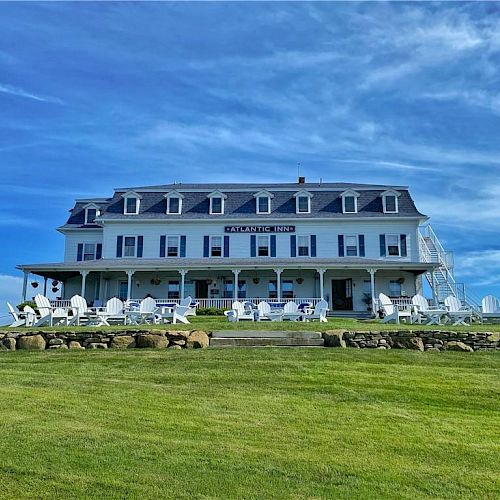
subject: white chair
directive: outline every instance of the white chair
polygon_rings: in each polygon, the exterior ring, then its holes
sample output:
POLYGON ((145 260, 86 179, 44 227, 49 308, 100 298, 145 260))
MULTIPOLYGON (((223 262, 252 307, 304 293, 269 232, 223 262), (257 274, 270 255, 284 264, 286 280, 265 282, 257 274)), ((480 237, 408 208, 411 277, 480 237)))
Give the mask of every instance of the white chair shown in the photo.
POLYGON ((236 301, 232 303, 232 310, 235 311, 236 319, 236 321, 245 320, 249 320, 254 321, 254 313, 252 309, 250 308, 245 307, 245 305, 241 302, 236 301))
POLYGON ((394 305, 389 297, 382 293, 379 293, 379 304, 383 312, 384 316, 382 322, 386 323, 394 321, 398 325, 402 319, 406 322, 412 322, 412 312, 409 310, 400 310, 398 305, 394 305))
POLYGON ((447 322, 451 322, 453 326, 460 325, 467 325, 467 318, 472 323, 472 311, 469 309, 463 307, 461 301, 456 297, 451 295, 446 298, 444 302, 447 309, 447 322))
MULTIPOLYGON (((190 305, 183 305, 177 304, 172 308, 166 308, 160 315, 162 322, 171 321, 172 324, 176 324, 178 322, 186 324, 190 324, 187 318, 190 309, 190 305)), ((191 302, 191 298, 189 296, 189 303, 191 302)))
POLYGON ((124 303, 118 298, 115 297, 108 300, 105 307, 97 310, 97 317, 99 321, 98 324, 103 325, 110 326, 110 322, 117 323, 126 323, 126 316, 124 312, 124 303))
POLYGON ((297 304, 293 301, 290 301, 285 304, 283 312, 283 316, 282 319, 285 320, 293 321, 297 321, 301 318, 303 313, 300 312, 297 304))
POLYGON ((492 295, 488 295, 482 299, 482 319, 488 321, 494 321, 492 322, 500 321, 500 303, 498 299, 492 295))
POLYGON ((26 319, 26 326, 29 327, 34 325, 37 319, 37 316, 35 310, 30 306, 26 305, 23 309, 26 319))
POLYGON ((257 307, 259 314, 259 320, 269 320, 269 316, 271 311, 271 307, 268 302, 264 301, 262 301, 258 303, 257 307))
POLYGON ((48 298, 40 294, 35 296, 35 302, 39 311, 40 317, 34 325, 36 327, 45 325, 52 326, 59 324, 63 324, 68 325, 70 320, 68 310, 68 308, 56 307, 58 308, 52 307, 48 298))
POLYGON ((70 325, 77 325, 79 326, 83 323, 90 325, 95 325, 100 323, 99 319, 95 311, 95 309, 89 308, 87 302, 85 298, 79 295, 74 295, 70 300, 73 316, 70 321, 70 325))
POLYGON ((183 306, 182 307, 186 306, 188 307, 188 311, 186 315, 187 316, 196 316, 196 308, 198 307, 199 303, 200 302, 193 302, 193 299, 189 296, 187 297, 186 297, 180 301, 179 306, 183 306))
POLYGON ((303 319, 307 321, 314 320, 318 320, 321 322, 327 322, 328 302, 322 298, 315 306, 312 313, 304 315, 303 319))
POLYGON ((22 312, 17 309, 18 308, 14 309, 14 307, 8 302, 7 301, 7 305, 9 312, 13 318, 14 322, 8 326, 13 328, 17 327, 24 326, 26 325, 26 315, 22 312))
POLYGON ((412 299, 412 303, 415 309, 415 313, 413 317, 412 322, 418 322, 419 324, 423 323, 427 325, 437 325, 441 324, 441 318, 446 315, 446 309, 430 309, 427 299, 423 296, 417 293, 412 299))
POLYGON ((156 300, 150 297, 147 297, 140 302, 138 310, 134 311, 127 312, 127 318, 131 324, 146 323, 153 324, 157 324, 157 314, 156 314, 159 310, 156 303, 156 300))

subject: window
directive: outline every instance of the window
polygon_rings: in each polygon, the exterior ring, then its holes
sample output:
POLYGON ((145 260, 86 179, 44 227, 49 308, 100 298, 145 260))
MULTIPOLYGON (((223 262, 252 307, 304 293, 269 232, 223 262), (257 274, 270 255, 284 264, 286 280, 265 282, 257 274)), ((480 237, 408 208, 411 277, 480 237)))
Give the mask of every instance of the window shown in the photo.
POLYGON ((401 295, 401 284, 399 280, 390 280, 389 283, 389 296, 392 297, 400 297, 401 295))
POLYGON ((371 296, 371 280, 364 280, 363 283, 363 293, 366 294, 370 294, 371 296))
POLYGON ((225 280, 223 286, 223 298, 233 298, 233 281, 231 280, 225 280))
POLYGON ((310 198, 307 196, 298 196, 297 199, 297 213, 309 213, 310 211, 310 198))
POLYGON ((213 257, 221 257, 222 255, 222 237, 220 236, 212 236, 210 239, 210 256, 213 257))
POLYGON ((399 256, 401 255, 400 250, 400 237, 399 235, 395 235, 389 234, 391 235, 386 235, 386 245, 387 255, 390 256, 399 256))
POLYGON ((125 236, 123 240, 123 256, 126 257, 135 257, 136 255, 136 237, 132 236, 125 236))
POLYGON ((298 256, 309 256, 309 249, 310 237, 308 236, 297 236, 298 254, 298 256))
POLYGON ((85 211, 85 224, 92 224, 94 223, 97 216, 97 209, 95 208, 87 208, 85 211))
POLYGON ((257 236, 257 256, 269 256, 270 254, 269 236, 265 235, 265 236, 261 235, 257 236))
POLYGON ((270 198, 267 196, 261 196, 257 197, 257 213, 260 214, 266 214, 270 213, 270 198))
POLYGON ((293 281, 291 280, 283 280, 281 286, 281 298, 286 299, 292 299, 294 298, 293 291, 293 281))
POLYGON ((139 208, 139 199, 135 197, 126 197, 125 200, 125 214, 138 214, 139 208))
POLYGON ((274 299, 278 298, 277 297, 277 281, 275 280, 270 280, 268 286, 268 297, 274 299))
POLYGON ((91 260, 95 260, 96 258, 96 244, 94 243, 86 243, 85 245, 84 243, 83 260, 86 261, 91 260))
POLYGON ((221 197, 214 197, 210 198, 210 213, 213 214, 222 214, 223 212, 223 198, 221 197))
POLYGON ((343 197, 343 212, 346 213, 356 213, 357 211, 357 201, 355 196, 351 196, 349 195, 343 197))
POLYGON ((167 257, 178 257, 179 255, 179 237, 177 236, 168 236, 167 239, 167 257))
POLYGON ((356 235, 346 235, 345 238, 345 248, 346 256, 357 256, 358 254, 358 239, 356 235))
POLYGON ((384 212, 389 213, 397 213, 397 197, 394 195, 387 195, 383 197, 384 203, 384 212))
POLYGON ((119 284, 118 298, 121 300, 126 300, 128 296, 128 282, 126 281, 120 281, 119 284))
POLYGON ((167 198, 167 214, 180 214, 181 212, 181 201, 179 197, 175 197, 174 196, 167 198))
POLYGON ((243 299, 246 298, 246 281, 244 280, 239 280, 238 283, 238 297, 239 299, 243 299))
POLYGON ((169 281, 168 283, 167 294, 167 298, 170 299, 179 299, 180 297, 180 288, 179 281, 169 281))

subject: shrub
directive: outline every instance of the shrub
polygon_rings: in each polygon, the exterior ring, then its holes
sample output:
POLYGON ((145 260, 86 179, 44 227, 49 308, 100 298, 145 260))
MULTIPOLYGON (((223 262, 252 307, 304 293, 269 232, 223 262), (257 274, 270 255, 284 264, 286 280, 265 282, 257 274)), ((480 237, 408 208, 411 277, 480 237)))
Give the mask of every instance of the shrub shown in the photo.
POLYGON ((25 306, 29 306, 33 308, 36 312, 38 310, 35 302, 33 301, 26 301, 21 303, 16 307, 22 312, 25 306))
POLYGON ((223 315, 224 311, 223 309, 212 307, 208 308, 197 308, 196 311, 197 316, 218 316, 223 315))

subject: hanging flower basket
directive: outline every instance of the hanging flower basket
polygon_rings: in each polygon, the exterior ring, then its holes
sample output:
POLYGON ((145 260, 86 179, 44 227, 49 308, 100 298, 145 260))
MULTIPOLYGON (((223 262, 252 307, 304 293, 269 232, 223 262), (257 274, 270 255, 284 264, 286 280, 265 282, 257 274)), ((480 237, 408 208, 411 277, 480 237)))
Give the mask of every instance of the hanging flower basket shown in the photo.
POLYGON ((52 282, 52 286, 55 287, 57 287, 59 283, 57 280, 53 280, 52 282))
POLYGON ((32 283, 31 281, 31 285, 33 288, 37 288, 39 284, 37 281, 33 281, 32 283))
POLYGON ((58 288, 54 286, 53 288, 52 286, 52 292, 55 293, 58 291, 58 288))

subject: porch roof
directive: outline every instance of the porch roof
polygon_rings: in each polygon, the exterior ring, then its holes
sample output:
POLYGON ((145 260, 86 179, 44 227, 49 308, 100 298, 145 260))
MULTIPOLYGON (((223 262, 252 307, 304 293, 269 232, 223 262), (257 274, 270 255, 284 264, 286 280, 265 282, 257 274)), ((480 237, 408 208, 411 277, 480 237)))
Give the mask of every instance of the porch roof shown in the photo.
POLYGON ((230 270, 234 269, 247 270, 284 268, 282 269, 323 269, 327 270, 346 269, 355 269, 400 270, 421 274, 438 266, 436 263, 431 263, 400 261, 390 261, 360 258, 279 258, 257 257, 255 258, 214 258, 192 259, 187 258, 131 259, 105 259, 76 262, 50 263, 22 265, 16 267, 21 270, 46 277, 53 278, 66 279, 78 274, 82 271, 122 271, 133 270, 137 272, 144 271, 178 271, 182 269, 187 270, 230 270))

